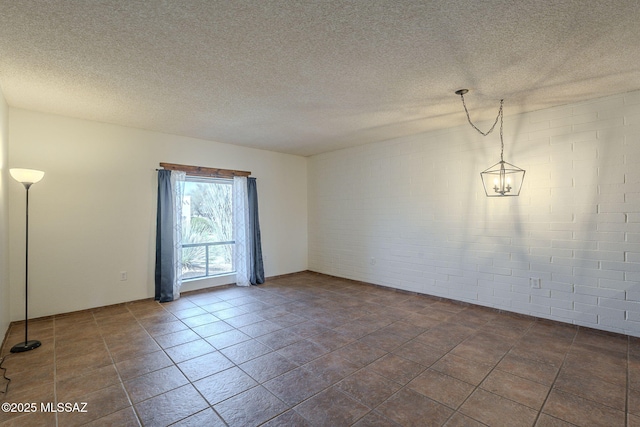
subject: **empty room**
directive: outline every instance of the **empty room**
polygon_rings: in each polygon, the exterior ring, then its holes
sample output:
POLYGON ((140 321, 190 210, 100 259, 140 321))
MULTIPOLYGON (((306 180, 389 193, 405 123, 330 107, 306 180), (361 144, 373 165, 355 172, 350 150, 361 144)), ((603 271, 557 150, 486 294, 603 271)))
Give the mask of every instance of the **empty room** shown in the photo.
POLYGON ((640 426, 640 35, 638 0, 584 3, 573 0, 503 1, 360 0, 0 1, 0 426, 391 426, 623 426, 640 426))

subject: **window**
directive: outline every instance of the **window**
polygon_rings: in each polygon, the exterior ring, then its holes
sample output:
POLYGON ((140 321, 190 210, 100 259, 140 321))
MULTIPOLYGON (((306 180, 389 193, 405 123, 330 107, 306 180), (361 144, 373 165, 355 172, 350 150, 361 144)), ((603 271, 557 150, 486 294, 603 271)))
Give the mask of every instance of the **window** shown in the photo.
POLYGON ((187 176, 184 187, 184 194, 182 208, 182 280, 207 277, 234 272, 233 257, 234 244, 233 221, 233 202, 232 198, 233 180, 195 177, 187 176))

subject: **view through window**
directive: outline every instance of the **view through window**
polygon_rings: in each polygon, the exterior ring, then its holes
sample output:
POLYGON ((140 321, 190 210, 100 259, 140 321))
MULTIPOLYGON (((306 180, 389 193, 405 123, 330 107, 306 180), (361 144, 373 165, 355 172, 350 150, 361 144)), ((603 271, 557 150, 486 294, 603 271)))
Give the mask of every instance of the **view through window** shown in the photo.
POLYGON ((182 211, 182 280, 208 277, 233 272, 233 250, 234 246, 233 233, 233 206, 232 201, 233 181, 228 179, 215 179, 192 177, 187 176, 185 184, 182 211))

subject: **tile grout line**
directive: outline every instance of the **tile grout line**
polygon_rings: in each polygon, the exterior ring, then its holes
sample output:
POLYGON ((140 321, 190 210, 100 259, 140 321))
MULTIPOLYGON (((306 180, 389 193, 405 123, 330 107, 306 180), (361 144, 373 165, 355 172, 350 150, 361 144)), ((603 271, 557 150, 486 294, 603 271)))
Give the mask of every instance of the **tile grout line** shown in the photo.
MULTIPOLYGON (((185 377, 193 388, 202 398, 207 404, 209 409, 211 409, 226 426, 230 426, 227 422, 218 412, 214 407, 214 405, 210 404, 208 400, 194 384, 192 380, 179 368, 178 363, 175 362, 171 356, 166 353, 166 349, 160 346, 167 356, 171 360, 173 364, 185 377)), ((188 329, 200 337, 200 339, 205 339, 195 332, 192 327, 188 325, 180 319, 176 317, 176 319, 186 325, 188 329)), ((189 414, 188 416, 171 424, 172 425, 176 424, 196 414, 189 414)), ((194 302, 189 299, 189 301, 196 305, 198 307, 202 309, 207 313, 211 313, 206 310, 202 308, 202 306, 194 302)), ((212 345, 216 352, 220 353, 219 349, 212 345)), ((206 408, 196 413, 200 413, 206 411, 206 408)), ((235 363, 227 358, 230 362, 237 366, 235 363)), ((227 357, 221 353, 223 357, 227 357)), ((231 369, 231 367, 226 369, 226 370, 231 369)), ((161 306, 163 304, 157 303, 161 306)), ((165 309, 168 313, 170 311, 165 309)), ((221 318, 219 321, 223 321, 221 318)), ((191 360, 190 358, 186 360, 191 360)), ((215 315, 213 316, 218 318, 215 315)), ((224 371, 219 371, 222 372, 224 371)), ((211 374, 214 375, 216 374, 211 374)))
MULTIPOLYGON (((481 384, 485 381, 488 376, 495 370, 500 362, 508 355, 515 345, 523 339, 524 335, 532 329, 535 322, 534 320, 522 335, 505 353, 495 364, 483 378, 479 382, 463 401, 462 401, 450 416, 445 423, 449 421, 457 412, 472 419, 484 425, 484 423, 460 411, 460 409, 477 390, 480 389, 481 384)), ((463 343, 472 336, 469 336, 454 347, 450 350, 444 355, 450 354, 458 345, 463 343)), ((516 403, 521 404, 503 396, 497 395, 487 390, 481 389, 495 395, 506 399, 516 403)), ((491 321, 487 321, 481 326, 484 326, 491 321)), ((537 415, 534 421, 534 426, 537 419, 537 415)))
MULTIPOLYGON (((123 388, 127 396, 127 398, 136 417, 140 426, 144 425, 141 417, 133 401, 128 389, 125 385, 125 382, 122 378, 116 362, 114 357, 105 340, 103 335, 104 343, 108 350, 113 362, 116 371, 121 382, 123 388)), ((131 310, 129 306, 126 306, 127 310, 134 318, 136 322, 145 332, 149 337, 153 339, 153 338, 144 327, 140 322, 138 318, 131 310)), ((160 347, 163 351, 162 347, 160 347)))
MULTIPOLYGON (((53 377, 54 401, 57 405, 58 402, 57 383, 57 335, 56 318, 54 315, 52 320, 53 326, 53 377)), ((59 425, 58 412, 57 414, 57 410, 54 416, 55 422, 56 427, 60 426, 59 425)))
MULTIPOLYGON (((277 396, 272 393, 268 388, 264 387, 263 383, 258 383, 258 385, 252 388, 254 388, 260 386, 264 388, 271 394, 286 405, 288 406, 288 409, 287 409, 281 413, 275 415, 271 418, 269 420, 265 420, 262 424, 269 422, 271 420, 276 418, 284 413, 288 412, 289 411, 293 411, 299 415, 301 416, 295 409, 296 407, 313 398, 324 392, 335 385, 342 380, 337 382, 329 385, 328 386, 321 389, 317 392, 307 397, 303 400, 302 401, 295 404, 295 405, 291 406, 285 402, 277 396)), ((304 366, 322 357, 348 345, 350 344, 345 345, 337 348, 321 355, 313 359, 312 359, 301 365, 299 365, 295 368, 286 372, 282 373, 279 375, 275 377, 268 380, 269 381, 294 370, 299 368, 303 369, 308 372, 313 373, 307 369, 309 368, 305 368, 304 366)), ((305 337, 301 337, 301 340, 295 342, 297 342, 304 341, 317 335, 319 335, 322 333, 318 333, 305 337)), ((245 372, 240 366, 236 365, 237 367, 251 377, 251 375, 250 374, 245 372)), ((312 319, 306 318, 305 317, 305 321, 301 323, 303 323, 308 321, 312 321, 312 319)), ((364 366, 353 373, 351 375, 364 369, 364 366)), ((387 355, 391 353, 387 352, 388 353, 375 360, 378 360, 387 355)), ((289 299, 291 303, 292 302, 296 302, 298 300, 293 300, 289 298, 286 299, 289 299)), ((333 328, 328 328, 328 330, 333 331, 335 332, 333 328)), ((272 350, 271 352, 273 352, 277 353, 277 350, 273 349, 272 350)), ((352 342, 358 341, 360 339, 356 339, 352 342)), ((382 327, 377 329, 375 330, 378 330, 384 328, 382 327)), ((253 337, 252 337, 252 339, 258 339, 253 337)), ((371 333, 375 332, 376 331, 372 331, 371 333)), ((295 344, 296 343, 292 343, 291 345, 295 344)), ((281 329, 286 329, 286 327, 281 329)), ((297 365, 297 363, 293 362, 294 363, 297 365)), ((371 412, 370 410, 368 413, 371 412)), ((349 396, 348 393, 347 396, 349 396)))
MULTIPOLYGON (((140 321, 136 315, 127 307, 128 310, 134 318, 136 322, 155 343, 171 362, 173 367, 175 367, 185 378, 188 382, 204 400, 208 403, 208 401, 201 394, 199 390, 194 386, 192 382, 184 373, 178 366, 178 364, 167 354, 166 350, 149 332, 140 321)), ((151 399, 159 395, 152 396, 148 398, 134 404, 126 387, 123 380, 122 383, 129 400, 138 420, 140 425, 144 425, 143 421, 135 405, 151 399)), ((184 324, 180 318, 176 317, 174 313, 168 310, 158 301, 154 301, 158 306, 162 308, 165 312, 173 316, 178 321, 184 324)), ((175 390, 187 384, 185 384, 169 390, 164 391, 162 394, 175 390)), ((178 420, 171 424, 177 423, 195 414, 189 414, 185 418, 178 420)), ((185 324, 190 331, 191 329, 189 326, 185 324)), ((207 409, 206 408, 201 411, 197 411, 199 413, 207 409)), ((170 331, 169 333, 161 335, 167 335, 171 333, 170 331)), ((166 369, 167 368, 162 368, 158 370, 166 369)), ((133 380, 134 378, 130 379, 133 380)))
MULTIPOLYGON (((187 376, 182 371, 168 354, 167 353, 167 357, 172 360, 172 363, 176 366, 189 382, 198 393, 208 405, 208 406, 224 423, 224 424, 228 426, 228 423, 214 407, 214 405, 210 404, 208 400, 206 398, 187 376)), ((240 366, 233 361, 226 357, 226 355, 219 350, 222 350, 212 345, 215 351, 219 353, 233 364, 233 366, 218 372, 218 373, 226 371, 231 369, 235 367, 247 375, 252 378, 250 374, 245 372, 240 366)), ((188 300, 192 303, 206 312, 210 314, 213 314, 211 313, 205 309, 203 309, 201 305, 193 301, 192 301, 187 297, 188 300)), ((258 384, 244 391, 252 390, 251 389, 259 387, 259 386, 265 388, 269 393, 273 394, 260 383, 256 381, 258 384)), ((190 330, 200 337, 200 339, 204 339, 206 342, 206 339, 201 336, 194 331, 193 332, 193 328, 185 323, 185 324, 188 328, 190 330)), ((174 424, 179 422, 195 414, 191 414, 186 417, 171 424, 174 424)), ((227 398, 220 402, 216 403, 217 404, 225 401, 234 397, 235 395, 227 398)), ((273 396, 282 402, 282 403, 286 405, 286 402, 284 402, 276 396, 275 395, 273 396)), ((233 329, 239 331, 239 330, 236 326, 230 325, 233 329)), ((270 419, 272 419, 282 414, 280 413, 275 415, 275 416, 270 419)), ((226 323, 223 319, 217 318, 219 319, 218 321, 224 322, 226 323)), ((178 321, 182 321, 182 319, 176 317, 178 321)), ((166 353, 166 349, 162 348, 161 346, 162 350, 166 353)), ((204 411, 207 409, 204 409, 198 412, 199 413, 204 411)), ((226 302, 229 300, 222 300, 220 301, 226 302)), ((257 339, 254 337, 249 337, 252 339, 257 339)), ((275 350, 270 351, 275 353, 275 350)), ((189 360, 194 359, 192 358, 190 359, 186 359, 189 360)), ((270 420, 268 420, 264 422, 268 422, 270 420)), ((197 381, 198 381, 202 379, 198 379, 197 381)), ((212 375, 216 375, 217 373, 216 374, 212 374, 212 375)), ((233 307, 237 307, 239 306, 235 306, 233 307)), ((173 314, 172 312, 169 313, 173 314)), ((167 312, 169 312, 168 309, 167 312)), ((230 347, 234 345, 229 346, 230 347)), ((252 360, 254 359, 249 359, 252 360)))
MULTIPOLYGON (((382 405, 394 396, 396 395, 404 389, 408 388, 408 384, 420 375, 426 371, 432 366, 452 351, 455 346, 450 349, 441 356, 429 366, 421 365, 425 368, 417 375, 406 383, 407 384, 402 384, 380 373, 375 372, 382 377, 390 381, 399 385, 399 389, 390 395, 377 405, 353 423, 354 424, 365 417, 370 413, 376 411, 378 407, 382 405)), ((364 366, 360 368, 349 376, 353 375, 363 370, 370 365, 381 359, 390 355, 394 355, 410 362, 420 364, 411 360, 405 358, 399 355, 396 355, 393 351, 398 349, 406 344, 415 340, 417 336, 416 336, 401 344, 388 351, 383 355, 371 362, 364 366)), ((404 322, 406 318, 401 318, 390 323, 366 334, 354 340, 354 341, 360 341, 361 339, 389 326, 399 322, 404 322)), ((296 406, 300 405, 305 401, 310 399, 324 391, 334 386, 346 378, 346 377, 339 381, 327 387, 314 395, 309 397, 302 402, 296 404, 296 406)), ((450 318, 444 319, 436 319, 439 325, 450 318)), ((427 396, 424 397, 432 401, 437 404, 442 404, 427 396)), ((448 421, 458 410, 454 410, 450 417, 446 419, 448 421)), ((421 333, 427 332, 430 328, 425 328, 426 330, 421 333)), ((354 397, 356 401, 362 403, 358 399, 354 397)), ((459 344, 465 341, 464 339, 457 344, 459 344)), ((347 396, 350 396, 347 392, 347 396)), ((310 361, 306 363, 313 362, 310 361)), ((443 405, 446 407, 448 405, 443 405)), ((445 375, 449 376, 446 374, 442 374, 445 375)), ((414 325, 418 327, 420 326, 414 325)), ((292 409, 296 407, 294 406, 292 409)))
MULTIPOLYGON (((250 377, 254 379, 257 383, 257 385, 251 388, 251 389, 259 387, 263 388, 281 402, 288 407, 284 411, 277 414, 261 423, 260 425, 267 423, 276 418, 289 411, 292 411, 299 415, 305 420, 307 419, 301 416, 294 408, 297 406, 328 389, 329 387, 323 389, 312 395, 308 397, 302 401, 292 406, 283 400, 266 387, 263 384, 267 382, 280 376, 299 368, 302 368, 309 372, 311 372, 306 369, 302 367, 305 365, 299 365, 295 368, 285 372, 275 377, 261 383, 250 375, 251 374, 243 370, 240 366, 236 364, 235 366, 250 377)), ((270 354, 271 353, 276 353, 278 351, 268 346, 271 350, 270 354)), ((309 361, 304 364, 310 363, 311 361, 319 359, 322 355, 318 357, 309 361)), ((232 396, 218 403, 221 403, 236 396, 232 396)), ((286 297, 289 301, 287 303, 297 301, 286 297)), ((302 338, 302 336, 300 341, 304 340, 311 337, 302 338)), ((226 424, 227 423, 221 415, 220 417, 226 424)), ((256 336, 250 338, 257 340, 256 336)), ((235 330, 239 330, 238 328, 234 327, 235 330)), ((243 393, 249 390, 249 389, 242 392, 243 393)), ((309 322, 309 319, 304 320, 309 322)), ((292 363, 297 365, 297 363, 293 362, 292 363)), ((287 328, 280 328, 283 330, 287 328)), ((254 360, 254 358, 247 361, 254 360)))
MULTIPOLYGON (((554 390, 555 384, 565 364, 567 358, 578 336, 580 329, 578 328, 575 333, 573 337, 572 341, 568 349, 565 353, 559 368, 555 375, 548 392, 542 404, 538 415, 536 419, 536 423, 539 418, 553 390, 554 390)), ((574 424, 566 420, 562 419, 551 415, 548 415, 554 418, 560 419, 570 424, 574 424)))
POLYGON ((629 397, 630 375, 630 367, 629 363, 630 357, 630 350, 631 352, 630 345, 631 345, 629 336, 627 339, 626 363, 626 385, 625 392, 626 390, 625 397, 625 427, 628 427, 629 421, 629 397))
MULTIPOLYGON (((114 369, 118 377, 120 384, 126 395, 128 401, 130 405, 133 410, 140 425, 143 425, 134 406, 128 391, 125 386, 123 380, 117 367, 115 359, 111 350, 107 344, 104 334, 100 326, 93 310, 91 312, 93 320, 99 333, 103 343, 108 353, 112 363, 114 369)), ((95 421, 117 412, 120 410, 110 413, 91 421, 95 421)), ((130 311, 127 306, 127 312, 131 312, 130 311)))

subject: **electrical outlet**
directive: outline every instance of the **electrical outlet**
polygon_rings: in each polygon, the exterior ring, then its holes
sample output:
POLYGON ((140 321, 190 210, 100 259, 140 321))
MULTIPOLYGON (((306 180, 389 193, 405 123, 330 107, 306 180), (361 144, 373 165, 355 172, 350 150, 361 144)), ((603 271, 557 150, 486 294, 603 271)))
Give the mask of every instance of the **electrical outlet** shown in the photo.
POLYGON ((529 279, 530 283, 530 287, 536 289, 540 289, 541 287, 541 279, 539 278, 531 278, 529 279))
POLYGON ((128 279, 128 275, 127 271, 121 271, 120 274, 120 281, 126 281, 128 279))

